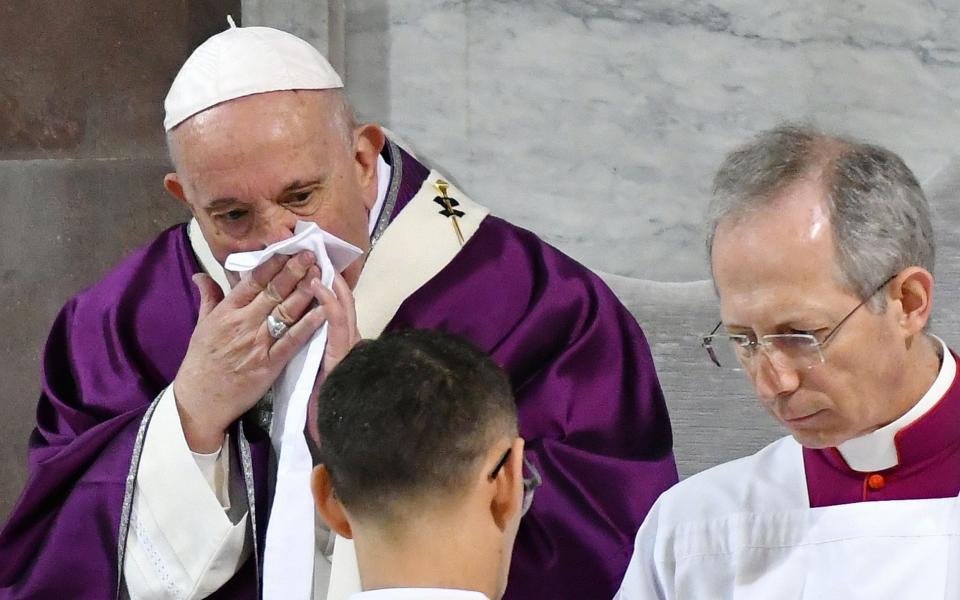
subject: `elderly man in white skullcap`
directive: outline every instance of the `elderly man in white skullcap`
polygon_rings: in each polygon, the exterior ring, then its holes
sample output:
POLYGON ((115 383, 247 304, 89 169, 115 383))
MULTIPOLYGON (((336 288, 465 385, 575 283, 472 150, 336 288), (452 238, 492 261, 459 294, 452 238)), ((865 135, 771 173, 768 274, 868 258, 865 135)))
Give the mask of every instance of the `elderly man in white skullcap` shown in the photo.
MULTIPOLYGON (((185 63, 167 95, 165 127, 175 171, 163 181, 168 192, 192 210, 191 222, 169 229, 68 303, 57 319, 44 355, 43 393, 31 447, 31 480, 0 537, 0 597, 258 598, 340 598, 358 588, 354 550, 314 518, 305 427, 310 421, 312 390, 360 338, 404 328, 442 329, 468 338, 504 367, 514 388, 526 457, 543 474, 543 483, 519 530, 505 599, 611 596, 626 566, 633 533, 657 495, 676 481, 669 423, 648 347, 637 322, 594 274, 530 234, 495 217, 372 125, 355 123, 340 80, 323 57, 303 40, 272 28, 231 28, 205 41, 185 63)), ((451 555, 451 569, 470 569, 463 556, 451 555)))

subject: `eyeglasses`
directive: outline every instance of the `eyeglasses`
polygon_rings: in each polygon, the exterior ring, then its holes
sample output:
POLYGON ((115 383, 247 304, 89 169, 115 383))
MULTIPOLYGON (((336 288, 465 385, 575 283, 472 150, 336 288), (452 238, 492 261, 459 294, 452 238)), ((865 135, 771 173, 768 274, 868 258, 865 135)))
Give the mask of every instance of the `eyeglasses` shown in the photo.
POLYGON ((782 334, 767 334, 753 341, 748 335, 738 334, 716 334, 723 321, 718 322, 711 332, 702 338, 702 345, 712 361, 717 367, 741 370, 756 358, 758 350, 762 348, 769 359, 777 366, 788 369, 803 370, 811 369, 826 362, 822 351, 848 319, 897 276, 895 274, 887 279, 865 298, 834 326, 822 341, 813 335, 806 333, 782 334))
MULTIPOLYGON (((523 495, 521 509, 521 517, 527 514, 532 504, 535 491, 542 483, 542 477, 534 465, 524 455, 523 460, 525 471, 529 472, 530 477, 523 476, 523 495)), ((506 463, 510 456, 512 451, 512 447, 507 449, 488 476, 491 481, 496 479, 500 471, 506 463)))

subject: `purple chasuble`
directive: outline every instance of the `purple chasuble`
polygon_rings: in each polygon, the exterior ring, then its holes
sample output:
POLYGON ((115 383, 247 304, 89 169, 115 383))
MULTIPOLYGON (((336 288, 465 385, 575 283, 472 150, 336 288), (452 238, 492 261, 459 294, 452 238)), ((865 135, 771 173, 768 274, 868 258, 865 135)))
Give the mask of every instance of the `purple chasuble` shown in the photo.
MULTIPOLYGON (((55 321, 42 357, 42 390, 37 409, 37 425, 30 438, 28 455, 29 473, 27 484, 0 536, 0 598, 114 598, 118 579, 118 537, 127 476, 140 423, 150 403, 173 379, 185 354, 198 315, 199 297, 190 276, 201 271, 187 238, 186 225, 177 226, 161 234, 154 242, 130 256, 95 285, 68 301, 55 321)), ((256 583, 252 560, 213 597, 228 598, 256 598, 256 583)), ((270 443, 268 437, 251 425, 246 427, 255 468, 265 474, 270 443)), ((267 504, 265 480, 255 490, 259 504, 267 504)))
POLYGON ((803 449, 804 466, 811 507, 832 506, 866 501, 931 499, 957 497, 960 493, 960 370, 950 387, 941 399, 928 412, 896 434, 894 440, 898 457, 898 465, 885 470, 866 473, 851 469, 836 448, 822 449, 803 449))
MULTIPOLYGON (((657 496, 677 481, 668 416, 647 343, 635 320, 600 279, 532 234, 489 216, 450 264, 402 304, 386 330, 412 327, 441 329, 463 335, 489 352, 507 371, 516 390, 521 430, 531 458, 545 478, 529 513, 521 522, 506 599, 609 598, 615 592, 631 554, 634 534, 657 496)), ((112 598, 118 581, 118 539, 125 486, 140 423, 151 401, 172 381, 183 358, 198 315, 199 298, 190 276, 201 271, 190 245, 185 224, 170 229, 122 263, 97 284, 69 301, 55 322, 43 356, 43 387, 29 453, 30 475, 25 489, 0 537, 0 598, 112 598)), ((249 418, 244 427, 252 449, 260 550, 267 521, 267 466, 271 442, 249 418)), ((384 156, 400 177, 393 217, 417 192, 430 171, 390 143, 384 156)), ((256 598, 255 564, 252 558, 213 598, 256 598)))
POLYGON ((449 266, 404 302, 386 330, 413 328, 438 329, 463 335, 490 353, 505 368, 515 389, 521 434, 527 442, 526 453, 544 477, 544 484, 537 492, 530 512, 521 520, 505 600, 611 598, 616 591, 632 552, 636 531, 659 494, 677 481, 669 422, 648 345, 634 318, 594 274, 528 232, 489 216, 449 266))

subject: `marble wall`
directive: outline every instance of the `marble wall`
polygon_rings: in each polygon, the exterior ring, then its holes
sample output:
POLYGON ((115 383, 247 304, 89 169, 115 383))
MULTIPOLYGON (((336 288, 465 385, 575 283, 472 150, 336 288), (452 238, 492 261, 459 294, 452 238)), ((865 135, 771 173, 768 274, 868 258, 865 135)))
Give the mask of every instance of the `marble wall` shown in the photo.
MULTIPOLYGON (((725 152, 751 134, 783 120, 802 120, 875 140, 901 153, 923 181, 932 178, 951 160, 960 129, 960 5, 953 0, 768 1, 740 0, 373 0, 315 2, 288 0, 264 13, 265 0, 244 1, 245 24, 264 23, 301 32, 321 6, 341 21, 343 40, 333 39, 335 53, 342 49, 347 88, 361 116, 387 125, 451 175, 478 200, 506 218, 528 227, 589 266, 622 275, 665 281, 684 281, 706 277, 701 222, 713 172, 725 152)), ((312 41, 326 51, 339 26, 313 32, 312 41)))
POLYGON ((715 324, 717 312, 705 262, 702 221, 713 172, 725 153, 752 134, 784 120, 802 121, 880 142, 901 154, 926 184, 937 223, 938 297, 933 329, 954 346, 958 343, 960 274, 960 161, 953 143, 960 133, 960 5, 954 0, 806 0, 537 0, 283 0, 244 0, 244 24, 265 24, 300 33, 333 58, 360 117, 384 123, 498 214, 531 229, 592 268, 609 272, 607 280, 645 329, 671 413, 681 476, 754 451, 784 433, 764 413, 741 375, 719 372, 704 360, 697 336, 715 324))
POLYGON ((708 375, 695 355, 696 333, 712 324, 714 308, 706 284, 650 285, 705 278, 701 225, 711 174, 725 152, 752 133, 784 119, 807 120, 875 140, 901 153, 930 188, 940 244, 937 331, 955 345, 960 285, 960 162, 953 141, 960 138, 960 5, 954 0, 767 0, 225 0, 160 4, 141 0, 86 0, 70 3, 0 3, 0 324, 0 377, 8 394, 0 429, 0 522, 4 519, 26 479, 25 452, 39 388, 39 354, 49 326, 62 302, 160 229, 185 217, 184 210, 166 198, 159 182, 168 165, 160 126, 162 97, 179 64, 202 39, 224 28, 226 13, 239 14, 243 25, 267 24, 290 30, 314 42, 341 71, 360 116, 388 126, 500 215, 529 228, 593 268, 648 281, 611 280, 648 332, 675 423, 681 471, 686 474, 748 451, 775 435, 743 385, 708 375), (717 411, 716 397, 738 404, 734 415, 717 411))
POLYGON ((693 282, 706 276, 700 226, 711 174, 725 152, 752 133, 784 119, 807 120, 877 140, 902 154, 928 186, 935 214, 939 246, 936 330, 957 347, 960 309, 953 300, 960 288, 960 159, 952 146, 960 133, 960 5, 954 0, 767 0, 243 0, 159 4, 142 0, 85 0, 66 3, 0 3, 0 332, 0 377, 6 392, 0 432, 0 522, 5 518, 26 478, 25 452, 39 390, 39 353, 54 316, 66 298, 94 281, 119 258, 186 214, 161 190, 160 179, 168 167, 160 124, 162 97, 180 63, 201 40, 225 27, 225 14, 240 15, 243 25, 266 24, 288 29, 313 41, 341 71, 360 116, 389 126, 495 212, 533 230, 593 268, 617 274, 607 278, 638 317, 649 337, 674 420, 680 469, 685 475, 754 448, 780 433, 765 420, 742 381, 720 377, 700 361, 695 334, 712 324, 715 309, 708 284, 693 282))
POLYGON ((184 207, 167 196, 162 187, 163 175, 170 171, 162 125, 164 95, 181 63, 200 42, 226 26, 225 14, 239 14, 240 0, 171 4, 163 10, 148 0, 78 0, 71 2, 0 2, 0 380, 3 390, 0 426, 0 525, 4 522, 27 480, 26 448, 34 424, 40 385, 40 354, 53 320, 67 298, 96 281, 110 266, 165 228, 189 217, 184 207))
MULTIPOLYGON (((960 133, 960 5, 954 0, 767 0, 226 0, 160 4, 143 0, 82 0, 69 3, 0 3, 0 301, 0 377, 6 393, 0 432, 0 523, 4 520, 26 479, 25 452, 39 389, 39 355, 48 329, 63 300, 90 283, 126 253, 187 214, 163 193, 159 181, 168 168, 160 124, 162 97, 180 63, 201 40, 225 27, 225 14, 239 15, 243 25, 266 24, 290 30, 314 42, 341 71, 360 116, 389 126, 495 212, 528 227, 593 268, 661 283, 705 278, 700 223, 712 172, 725 152, 752 133, 784 119, 808 120, 876 140, 901 153, 929 186, 939 240, 937 331, 956 347, 960 288, 960 158, 953 146, 960 133)), ((680 466, 684 475, 750 450, 780 432, 769 427, 743 384, 711 375, 696 353, 696 333, 714 317, 708 284, 655 284, 612 277, 608 278, 647 330, 674 421, 680 466)))

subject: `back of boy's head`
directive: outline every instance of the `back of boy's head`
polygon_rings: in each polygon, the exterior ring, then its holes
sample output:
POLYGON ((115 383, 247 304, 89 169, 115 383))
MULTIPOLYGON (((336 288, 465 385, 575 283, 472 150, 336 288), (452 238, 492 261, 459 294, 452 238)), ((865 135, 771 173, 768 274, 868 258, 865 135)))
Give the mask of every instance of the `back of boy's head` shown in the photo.
POLYGON ((515 401, 506 375, 490 357, 459 337, 436 331, 407 330, 360 342, 329 376, 320 389, 317 418, 319 441, 317 458, 328 470, 334 493, 347 510, 357 518, 391 522, 402 516, 406 508, 427 504, 458 494, 475 474, 491 445, 501 438, 514 438, 518 435, 515 401))

